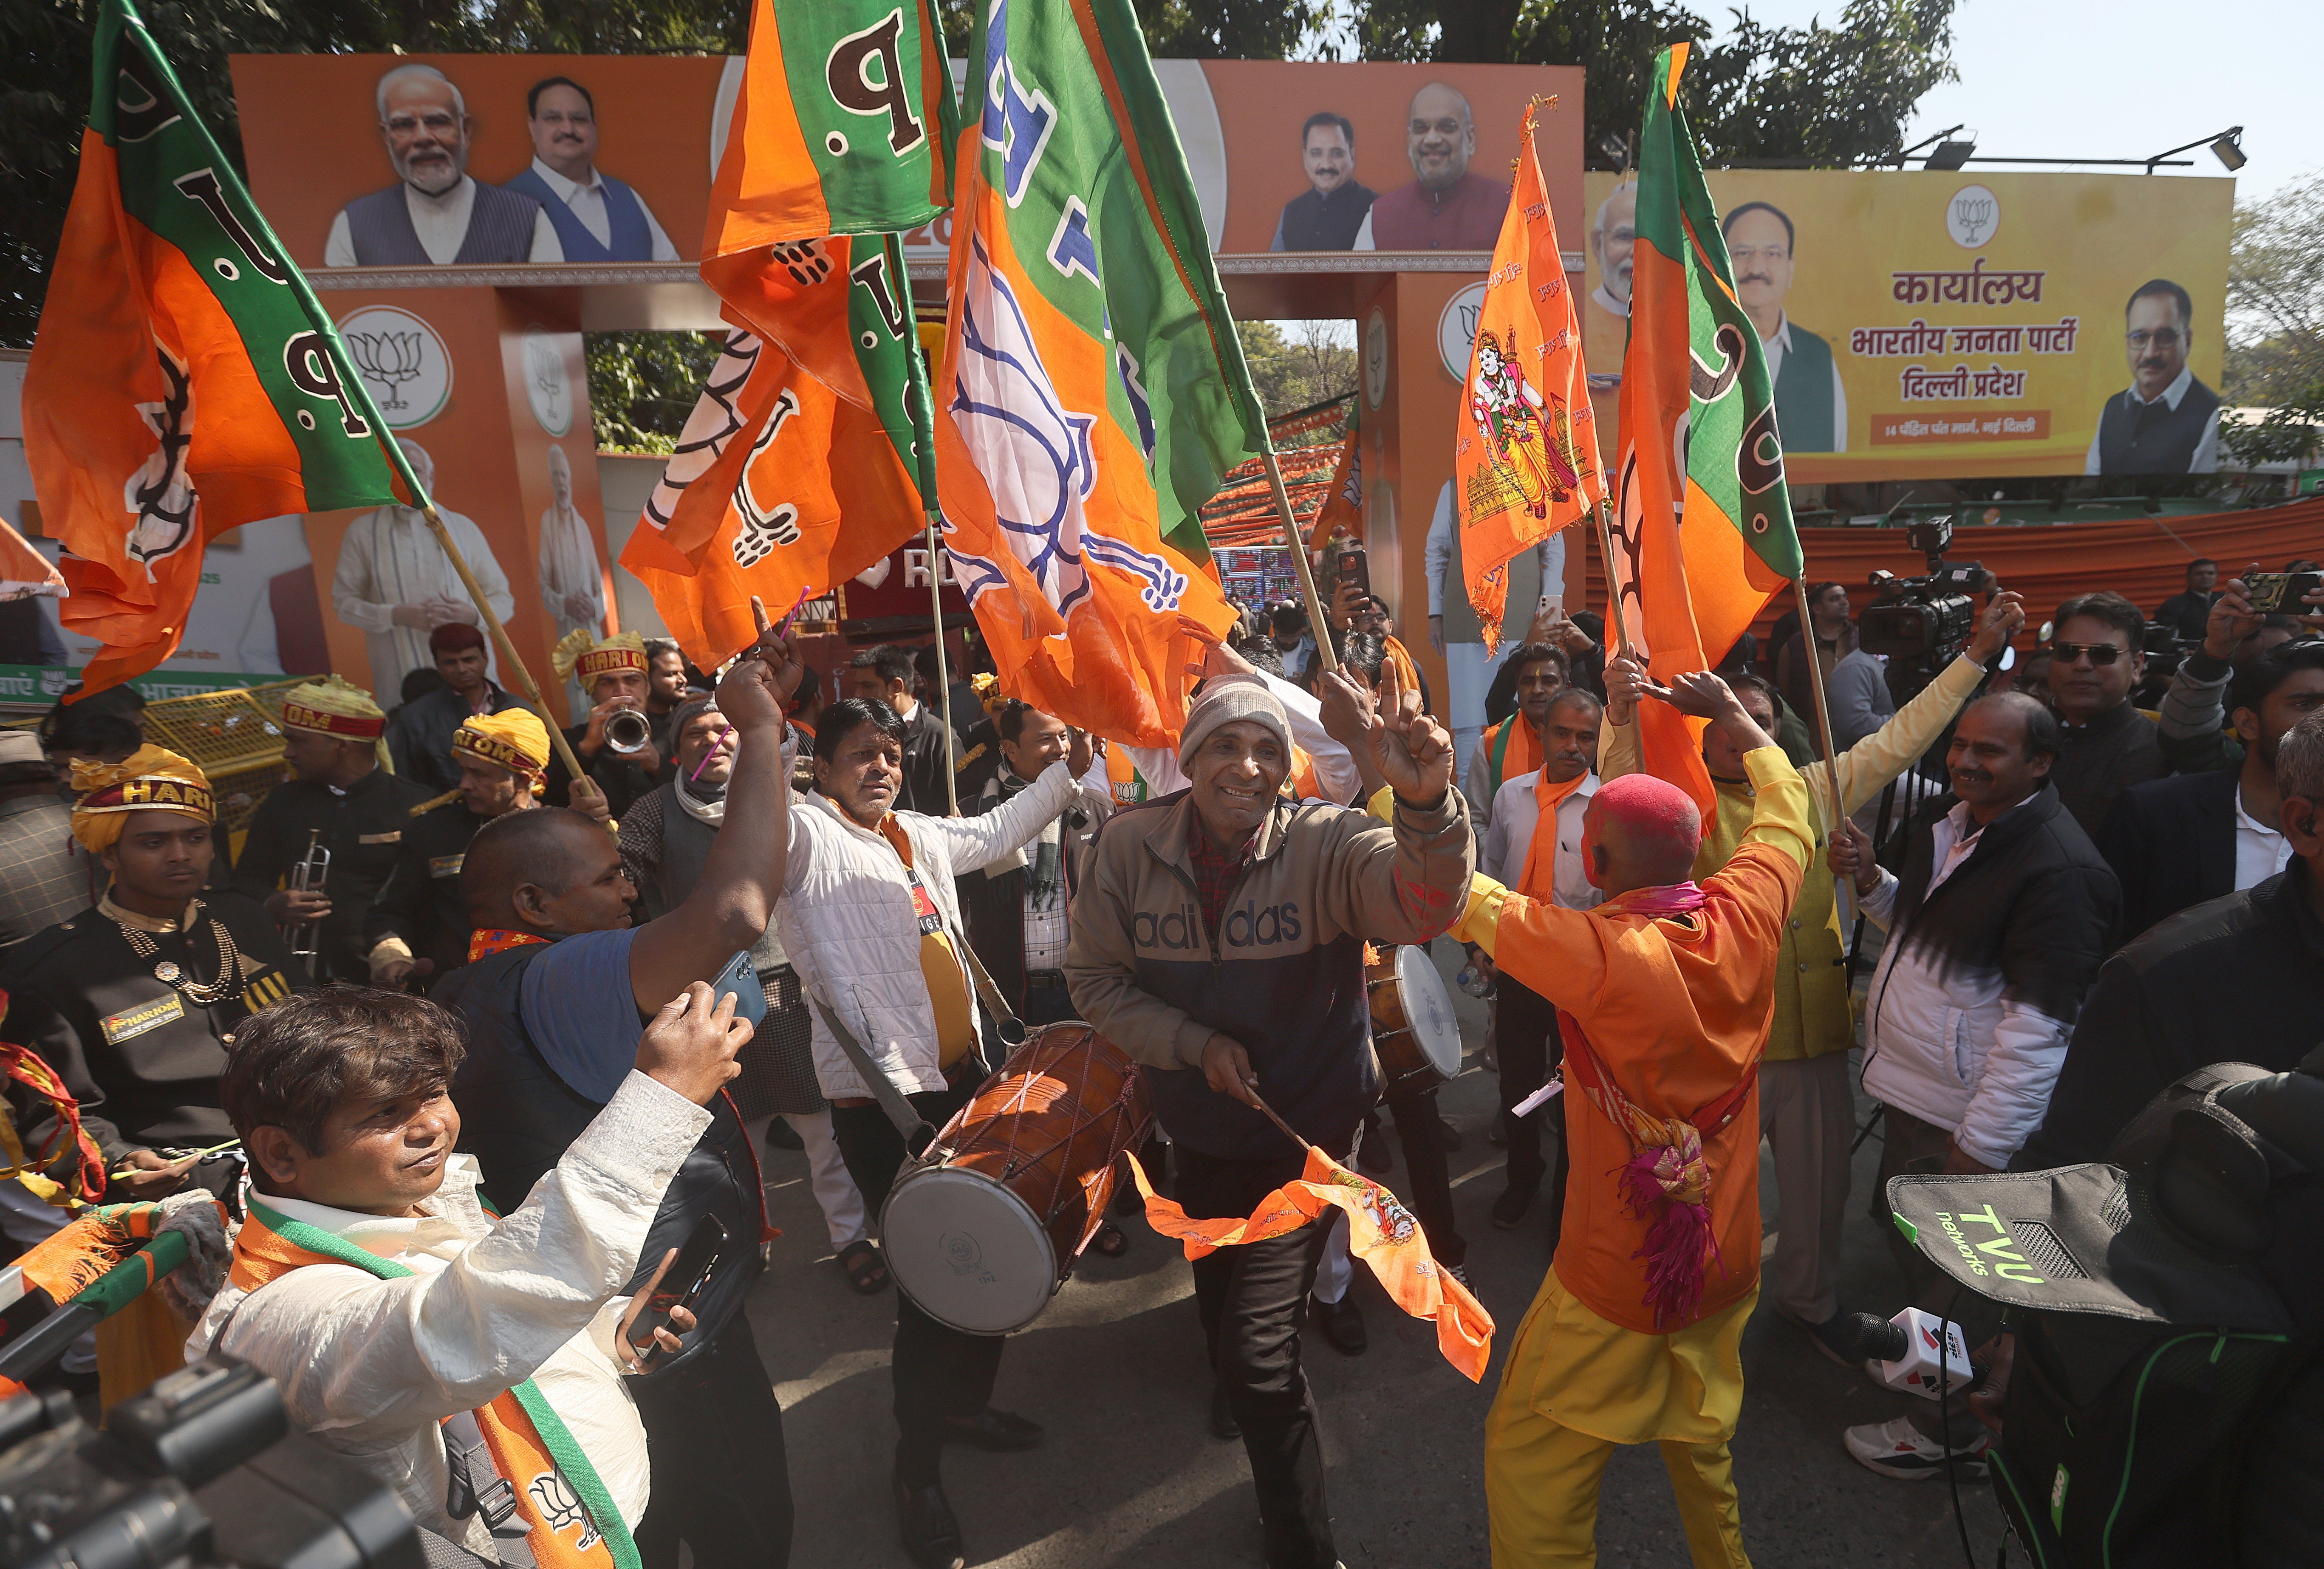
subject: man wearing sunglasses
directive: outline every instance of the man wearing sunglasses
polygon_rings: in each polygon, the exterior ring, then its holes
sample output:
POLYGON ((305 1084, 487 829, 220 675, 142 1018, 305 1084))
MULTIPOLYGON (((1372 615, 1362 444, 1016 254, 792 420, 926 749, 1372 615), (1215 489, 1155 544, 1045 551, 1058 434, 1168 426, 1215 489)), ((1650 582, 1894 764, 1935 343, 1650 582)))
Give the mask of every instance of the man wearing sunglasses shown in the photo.
POLYGON ((2158 278, 2141 285, 2126 305, 2125 346, 2133 384, 2107 401, 2086 458, 2086 475, 2216 472, 2220 399, 2214 391, 2194 378, 2187 359, 2192 338, 2190 296, 2179 283, 2158 278))
POLYGON ((2095 836, 2116 798, 2126 789, 2162 777, 2168 770, 2156 722, 2131 706, 2130 694, 2143 674, 2144 615, 2141 609, 2118 593, 2100 591, 2070 597, 2056 612, 2048 674, 2051 705, 2061 721, 2060 748, 2052 777, 2064 808, 2089 835, 2095 836))

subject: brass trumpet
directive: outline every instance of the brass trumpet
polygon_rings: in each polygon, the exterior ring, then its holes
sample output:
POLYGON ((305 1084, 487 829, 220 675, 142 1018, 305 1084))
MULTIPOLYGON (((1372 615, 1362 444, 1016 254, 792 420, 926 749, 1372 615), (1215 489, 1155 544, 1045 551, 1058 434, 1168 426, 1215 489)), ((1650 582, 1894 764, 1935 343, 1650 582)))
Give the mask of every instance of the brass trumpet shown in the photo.
POLYGON ((614 752, 624 755, 633 754, 644 749, 650 740, 651 725, 648 715, 640 709, 623 708, 615 711, 607 717, 604 729, 605 743, 614 752))
MULTIPOLYGON (((304 855, 290 868, 288 887, 293 892, 324 892, 333 852, 319 844, 320 828, 311 829, 309 844, 304 855)), ((311 969, 318 950, 319 921, 307 921, 283 929, 295 956, 308 961, 311 969)))

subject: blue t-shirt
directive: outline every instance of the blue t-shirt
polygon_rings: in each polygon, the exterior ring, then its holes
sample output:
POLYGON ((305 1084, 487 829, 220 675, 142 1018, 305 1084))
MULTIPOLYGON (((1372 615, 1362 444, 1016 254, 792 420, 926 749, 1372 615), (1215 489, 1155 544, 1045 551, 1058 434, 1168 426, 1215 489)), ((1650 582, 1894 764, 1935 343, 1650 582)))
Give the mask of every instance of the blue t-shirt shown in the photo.
POLYGON ((636 1006, 630 962, 635 928, 566 937, 551 944, 526 967, 519 1003, 521 1024, 550 1068, 574 1092, 594 1103, 607 1103, 635 1064, 643 1022, 636 1006))

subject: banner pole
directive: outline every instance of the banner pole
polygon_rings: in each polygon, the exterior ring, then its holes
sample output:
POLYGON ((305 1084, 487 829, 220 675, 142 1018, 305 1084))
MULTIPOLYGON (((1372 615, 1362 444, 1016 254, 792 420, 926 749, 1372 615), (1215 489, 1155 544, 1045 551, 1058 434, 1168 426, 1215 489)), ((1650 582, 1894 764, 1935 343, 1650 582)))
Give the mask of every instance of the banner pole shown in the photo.
MULTIPOLYGON (((471 597, 507 669, 523 696, 544 721, 553 749, 567 768, 570 780, 576 782, 588 778, 562 730, 547 710, 540 688, 521 659, 502 622, 492 609, 484 591, 429 496, 421 492, 422 514, 471 597)), ((609 831, 619 831, 609 818, 609 831)))
MULTIPOLYGON (((1810 677, 1820 742, 1825 759, 1824 771, 1831 817, 1827 833, 1836 831, 1843 813, 1838 789, 1837 755, 1831 722, 1825 680, 1816 646, 1816 639, 1809 605, 1806 583, 1803 573, 1793 579, 1810 677)), ((1856 903, 1852 880, 1840 879, 1843 924, 1852 924, 1856 918, 1856 903)))
POLYGON ((1273 499, 1281 519, 1286 540, 1302 591, 1318 651, 1319 669, 1333 668, 1336 663, 1333 657, 1329 623, 1307 555, 1306 541, 1297 527, 1277 454, 1270 441, 1262 454, 1273 499))
POLYGON ((932 611, 936 635, 937 712, 944 722, 945 753, 945 782, 949 816, 959 816, 956 773, 957 762, 954 753, 956 736, 952 722, 949 683, 941 597, 943 568, 936 512, 927 513, 927 538, 932 611))

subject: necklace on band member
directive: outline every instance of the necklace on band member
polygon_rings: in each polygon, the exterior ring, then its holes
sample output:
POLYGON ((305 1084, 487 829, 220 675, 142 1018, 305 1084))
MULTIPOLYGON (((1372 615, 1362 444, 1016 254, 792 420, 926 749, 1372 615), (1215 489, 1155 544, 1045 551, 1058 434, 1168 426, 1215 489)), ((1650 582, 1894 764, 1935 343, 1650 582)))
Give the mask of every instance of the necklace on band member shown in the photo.
MULTIPOLYGON (((149 934, 124 922, 115 921, 125 939, 142 960, 152 962, 152 974, 159 979, 200 1006, 211 1006, 236 995, 241 956, 226 925, 213 917, 207 922, 217 946, 221 966, 216 983, 200 983, 173 961, 159 958, 160 950, 149 934)), ((190 901, 181 928, 187 937, 190 959, 192 930, 204 908, 198 900, 190 901)))

